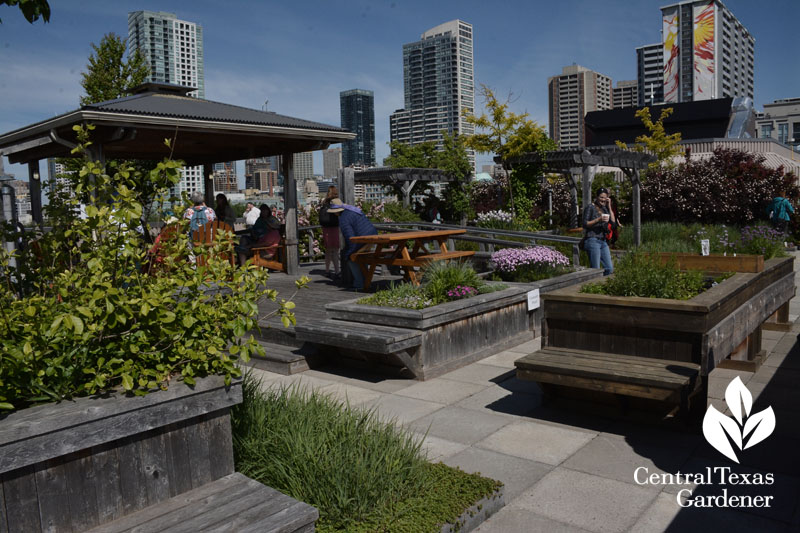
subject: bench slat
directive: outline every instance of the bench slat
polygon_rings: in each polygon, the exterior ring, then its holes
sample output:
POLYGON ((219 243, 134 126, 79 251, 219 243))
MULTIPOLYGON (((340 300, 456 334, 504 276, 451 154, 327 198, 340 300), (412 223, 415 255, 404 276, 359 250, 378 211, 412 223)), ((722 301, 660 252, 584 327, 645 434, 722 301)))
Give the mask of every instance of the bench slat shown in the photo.
POLYGON ((296 337, 298 340, 385 354, 396 353, 403 350, 420 345, 422 341, 422 335, 420 331, 376 325, 327 319, 318 321, 309 321, 304 324, 295 326, 296 337))
MULTIPOLYGON (((568 367, 595 369, 600 372, 617 373, 624 375, 635 375, 648 376, 683 383, 687 376, 691 377, 697 373, 699 365, 676 364, 672 361, 657 359, 650 360, 646 363, 641 363, 635 360, 628 362, 628 356, 619 356, 615 358, 601 357, 587 357, 580 354, 570 354, 554 353, 543 350, 536 354, 535 361, 568 367)), ((524 357, 521 361, 526 361, 524 357)))
POLYGON ((667 362, 676 367, 684 367, 690 369, 699 368, 697 364, 685 361, 670 360, 658 358, 629 355, 601 352, 596 352, 571 348, 555 347, 544 347, 541 349, 551 353, 587 355, 597 359, 605 359, 611 361, 616 361, 623 360, 627 364, 641 366, 647 366, 655 368, 662 367, 667 362))
POLYGON ((318 517, 318 511, 314 508, 253 480, 239 473, 233 473, 208 484, 93 529, 90 533, 109 533, 167 531, 175 533, 217 531, 258 531, 256 524, 273 524, 272 531, 290 525, 287 531, 292 531, 305 524, 314 522, 318 517))

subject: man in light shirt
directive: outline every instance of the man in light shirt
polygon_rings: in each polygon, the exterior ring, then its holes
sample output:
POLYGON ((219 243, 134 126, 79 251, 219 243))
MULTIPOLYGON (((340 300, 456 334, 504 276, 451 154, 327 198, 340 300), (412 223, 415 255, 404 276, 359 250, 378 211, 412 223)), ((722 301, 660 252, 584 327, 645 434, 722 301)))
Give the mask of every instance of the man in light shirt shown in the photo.
POLYGON ((253 226, 260 216, 260 209, 254 206, 253 202, 248 202, 246 208, 244 215, 245 217, 245 222, 248 227, 253 226))

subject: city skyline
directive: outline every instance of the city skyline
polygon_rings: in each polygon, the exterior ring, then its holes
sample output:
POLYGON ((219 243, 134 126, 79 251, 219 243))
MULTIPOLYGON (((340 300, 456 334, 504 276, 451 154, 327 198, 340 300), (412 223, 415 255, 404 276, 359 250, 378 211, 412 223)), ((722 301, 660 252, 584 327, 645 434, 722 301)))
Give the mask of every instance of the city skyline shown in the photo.
MULTIPOLYGON (((212 4, 170 1, 153 4, 123 0, 112 3, 91 1, 53 3, 50 24, 28 24, 16 8, 0 7, 0 67, 5 74, 0 83, 0 132, 7 132, 77 108, 81 93, 80 74, 85 70, 92 43, 99 43, 105 32, 127 37, 127 12, 145 9, 165 11, 203 26, 205 44, 205 86, 207 99, 258 109, 266 106, 271 111, 334 125, 339 123, 339 92, 356 86, 375 93, 376 147, 378 164, 388 154, 389 114, 403 107, 402 45, 416 39, 423 31, 449 20, 460 19, 474 25, 476 87, 486 84, 502 95, 513 93, 512 110, 527 113, 547 129, 547 78, 558 74, 565 65, 576 63, 609 76, 615 81, 636 79, 636 47, 660 41, 662 3, 651 0, 633 3, 620 1, 512 2, 493 7, 480 2, 348 2, 340 3, 310 2, 305 6, 261 5, 232 0, 223 10, 212 4)), ((755 102, 757 110, 776 99, 796 97, 800 74, 786 58, 792 20, 800 16, 800 3, 787 0, 753 5, 745 0, 730 0, 723 2, 755 37, 755 102)), ((6 170, 25 180, 26 174, 19 165, 6 165, 6 170)), ((478 168, 490 161, 491 155, 478 154, 478 168)), ((322 171, 322 154, 315 154, 315 170, 322 171)), ((476 95, 476 112, 482 111, 482 99, 476 95)))

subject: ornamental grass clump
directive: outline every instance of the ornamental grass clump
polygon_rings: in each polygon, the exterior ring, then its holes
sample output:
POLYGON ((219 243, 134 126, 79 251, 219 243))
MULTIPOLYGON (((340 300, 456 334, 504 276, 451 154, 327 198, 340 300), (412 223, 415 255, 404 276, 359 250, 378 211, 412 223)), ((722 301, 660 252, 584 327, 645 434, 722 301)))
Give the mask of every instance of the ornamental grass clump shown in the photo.
POLYGON ((614 275, 608 278, 604 282, 584 284, 581 288, 581 293, 602 294, 613 296, 630 296, 687 300, 706 290, 707 284, 704 274, 700 271, 693 270, 685 271, 679 270, 673 257, 665 264, 656 256, 641 252, 636 252, 625 255, 616 265, 614 275))
POLYGON ((499 274, 502 280, 517 282, 531 282, 563 274, 570 270, 570 261, 563 253, 545 246, 534 246, 523 248, 506 248, 493 253, 491 259, 495 266, 495 272, 499 274))
POLYGON ((444 523, 452 523, 466 509, 501 486, 499 482, 437 463, 428 463, 421 447, 422 439, 393 423, 380 420, 375 411, 354 407, 316 391, 291 387, 264 389, 252 375, 246 374, 243 381, 243 402, 230 410, 236 470, 287 495, 315 506, 321 514, 314 529, 320 533, 339 532, 355 533, 380 531, 417 532, 440 532, 444 523))

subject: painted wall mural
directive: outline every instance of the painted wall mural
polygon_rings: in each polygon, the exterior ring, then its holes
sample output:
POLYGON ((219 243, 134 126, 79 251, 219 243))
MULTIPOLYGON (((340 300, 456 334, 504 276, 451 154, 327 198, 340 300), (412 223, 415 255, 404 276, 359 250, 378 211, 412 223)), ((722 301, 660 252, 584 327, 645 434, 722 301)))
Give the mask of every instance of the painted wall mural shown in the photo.
POLYGON ((678 6, 668 10, 664 10, 662 18, 663 40, 664 76, 664 102, 678 102, 680 81, 679 74, 679 47, 678 43, 679 21, 678 6))
POLYGON ((694 85, 694 100, 710 99, 714 97, 715 81, 715 3, 711 1, 706 4, 700 4, 693 7, 694 42, 693 47, 694 85))

